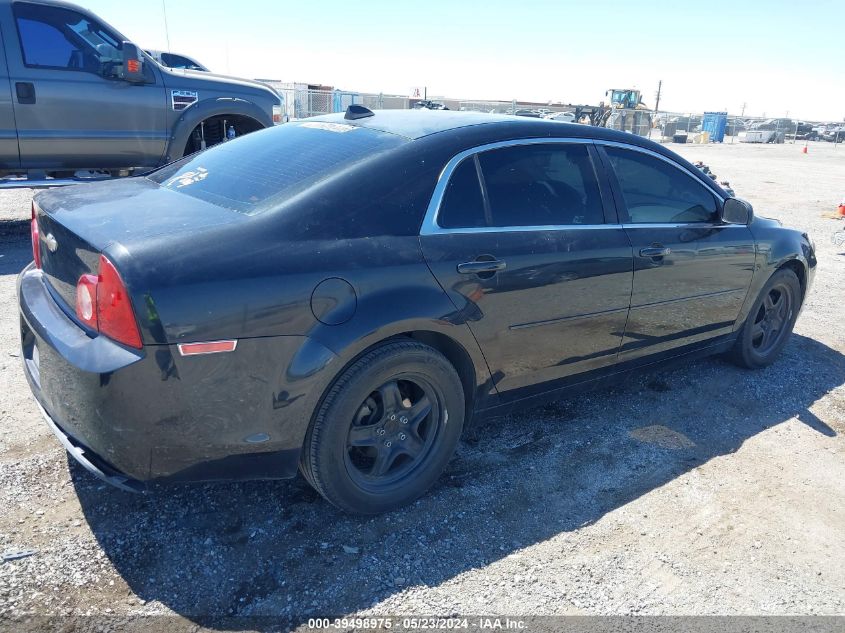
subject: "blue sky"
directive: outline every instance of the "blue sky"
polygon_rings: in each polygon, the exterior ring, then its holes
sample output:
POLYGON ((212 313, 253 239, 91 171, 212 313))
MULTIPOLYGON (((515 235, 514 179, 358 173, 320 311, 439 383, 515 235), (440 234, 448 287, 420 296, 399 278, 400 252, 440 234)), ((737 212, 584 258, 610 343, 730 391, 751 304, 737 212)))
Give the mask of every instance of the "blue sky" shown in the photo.
MULTIPOLYGON (((658 79, 663 79, 662 108, 679 111, 726 110, 737 114, 746 103, 746 114, 834 120, 845 119, 845 0, 812 0, 800 3, 775 0, 684 2, 649 1, 555 2, 532 0, 467 0, 365 1, 280 2, 276 0, 166 0, 171 50, 194 56, 215 71, 245 76, 324 84, 351 90, 406 94, 412 86, 427 86, 429 94, 465 98, 553 100, 576 103, 597 103, 611 86, 641 88, 647 105, 653 106, 658 79)), ((143 47, 167 49, 161 0, 139 3, 110 0, 77 0, 143 47)))

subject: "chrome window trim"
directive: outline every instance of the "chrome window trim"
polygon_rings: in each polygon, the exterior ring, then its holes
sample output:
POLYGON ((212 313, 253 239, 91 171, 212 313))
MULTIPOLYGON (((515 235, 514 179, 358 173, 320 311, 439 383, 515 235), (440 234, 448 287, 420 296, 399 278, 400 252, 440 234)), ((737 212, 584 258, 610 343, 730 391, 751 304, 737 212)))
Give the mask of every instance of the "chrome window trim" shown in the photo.
POLYGON ((593 138, 527 138, 496 142, 475 147, 461 152, 453 157, 445 166, 440 174, 425 215, 420 231, 420 236, 447 234, 457 234, 518 232, 607 228, 622 229, 621 224, 576 225, 514 226, 502 227, 476 227, 442 228, 437 223, 437 218, 447 186, 452 175, 460 163, 466 159, 484 152, 497 149, 524 145, 547 144, 581 144, 587 146, 593 144, 593 138))
POLYGON ((620 226, 625 230, 649 228, 688 228, 711 229, 740 228, 747 228, 747 225, 737 224, 715 224, 711 222, 690 222, 688 223, 624 223, 620 226))
POLYGON ((452 228, 444 229, 437 226, 435 231, 428 233, 421 231, 420 235, 449 234, 503 233, 516 232, 554 231, 610 229, 623 230, 623 225, 618 224, 582 225, 542 225, 520 226, 494 227, 468 227, 452 228))
POLYGON ((716 198, 719 203, 724 204, 726 198, 716 190, 708 183, 698 178, 687 169, 670 158, 656 152, 647 148, 627 144, 615 141, 609 141, 600 139, 596 139, 592 142, 596 145, 617 147, 623 149, 639 152, 657 158, 681 171, 693 180, 699 183, 712 193, 716 198))
POLYGON ((704 228, 723 228, 736 225, 705 223, 639 223, 627 223, 578 225, 562 225, 442 228, 437 223, 437 218, 449 180, 461 162, 486 151, 515 146, 541 144, 575 144, 612 146, 639 152, 655 157, 673 166, 695 181, 700 183, 714 195, 719 203, 724 203, 725 199, 720 193, 691 173, 685 167, 662 155, 649 149, 620 142, 589 138, 533 138, 515 139, 486 144, 465 150, 455 155, 444 167, 439 176, 420 229, 420 236, 450 234, 501 233, 512 232, 553 231, 596 229, 677 228, 689 227, 704 228))

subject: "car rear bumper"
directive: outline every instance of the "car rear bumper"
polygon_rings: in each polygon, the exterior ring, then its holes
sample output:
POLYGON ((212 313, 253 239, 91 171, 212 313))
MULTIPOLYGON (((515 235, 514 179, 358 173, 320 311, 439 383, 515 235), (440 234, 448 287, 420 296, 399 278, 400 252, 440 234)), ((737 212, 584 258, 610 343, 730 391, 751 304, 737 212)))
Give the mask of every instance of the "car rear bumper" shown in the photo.
POLYGON ((50 291, 44 273, 30 265, 18 278, 22 360, 28 383, 50 426, 67 450, 93 474, 122 488, 140 489, 146 482, 164 480, 193 481, 281 478, 295 476, 303 440, 314 407, 327 381, 327 367, 337 362, 334 354, 305 336, 282 336, 240 340, 235 352, 182 357, 175 345, 147 345, 141 350, 128 349, 105 337, 85 332, 50 291))
POLYGON ((120 489, 131 492, 143 492, 147 486, 143 483, 129 478, 112 467, 86 447, 62 430, 39 403, 37 403, 40 411, 49 427, 69 454, 81 465, 96 477, 120 489))

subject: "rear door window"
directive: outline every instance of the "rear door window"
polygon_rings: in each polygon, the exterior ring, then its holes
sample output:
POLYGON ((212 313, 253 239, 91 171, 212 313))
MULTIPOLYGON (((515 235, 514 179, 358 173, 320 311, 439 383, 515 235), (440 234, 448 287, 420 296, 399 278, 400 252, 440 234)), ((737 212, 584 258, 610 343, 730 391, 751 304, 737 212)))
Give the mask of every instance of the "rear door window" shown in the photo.
POLYGON ((484 227, 486 223, 483 197, 474 157, 470 157, 463 161, 452 174, 443 197, 438 216, 438 224, 443 228, 471 228, 484 227))
POLYGON ((595 172, 586 145, 574 143, 553 143, 521 145, 486 151, 478 155, 489 201, 492 227, 592 225, 604 223, 602 202, 595 172))

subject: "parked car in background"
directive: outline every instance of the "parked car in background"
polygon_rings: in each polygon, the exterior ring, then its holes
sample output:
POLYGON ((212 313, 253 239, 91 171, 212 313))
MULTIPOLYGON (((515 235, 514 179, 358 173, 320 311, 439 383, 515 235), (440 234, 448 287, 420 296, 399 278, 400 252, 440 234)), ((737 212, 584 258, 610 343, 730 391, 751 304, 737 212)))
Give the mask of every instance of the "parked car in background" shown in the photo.
MULTIPOLYGON (((814 125, 811 123, 800 121, 794 121, 791 133, 796 139, 805 140, 818 140, 818 135, 814 125)), ((787 132, 787 136, 789 136, 790 132, 787 132)))
POLYGON ((576 123, 575 114, 571 112, 556 112, 545 115, 543 118, 554 121, 570 123, 576 123))
POLYGON ((172 70, 153 62, 139 48, 92 13, 68 3, 51 0, 35 2, 0 0, 0 25, 6 53, 0 60, 0 85, 12 86, 8 99, 0 101, 0 169, 0 186, 46 186, 70 181, 79 173, 93 170, 100 175, 122 175, 146 171, 225 140, 265 128, 281 121, 281 100, 278 94, 262 83, 189 70, 172 70))
POLYGON ((634 135, 602 128, 507 116, 456 112, 378 111, 351 105, 346 114, 329 115, 264 130, 192 155, 142 177, 40 193, 33 202, 32 224, 33 261, 18 278, 21 356, 27 379, 49 425, 69 452, 94 474, 125 489, 142 489, 147 482, 293 477, 298 469, 327 500, 347 511, 373 514, 411 502, 438 480, 470 419, 532 405, 582 389, 619 383, 626 375, 678 359, 725 352, 742 367, 759 368, 774 362, 787 340, 815 273, 815 249, 806 234, 755 215, 748 204, 732 198, 704 173, 665 147, 634 135))
POLYGON ((536 118, 542 118, 542 114, 534 109, 517 109, 513 111, 514 115, 523 117, 536 118))
POLYGON ((412 105, 412 109, 444 110, 450 110, 446 105, 442 103, 429 100, 419 100, 412 105))
POLYGON ((830 142, 841 142, 845 141, 845 126, 837 124, 829 124, 819 130, 819 139, 830 142))
POLYGON ((190 57, 183 55, 174 53, 155 50, 145 50, 145 52, 157 62, 163 66, 174 69, 191 70, 210 72, 208 68, 190 57))

